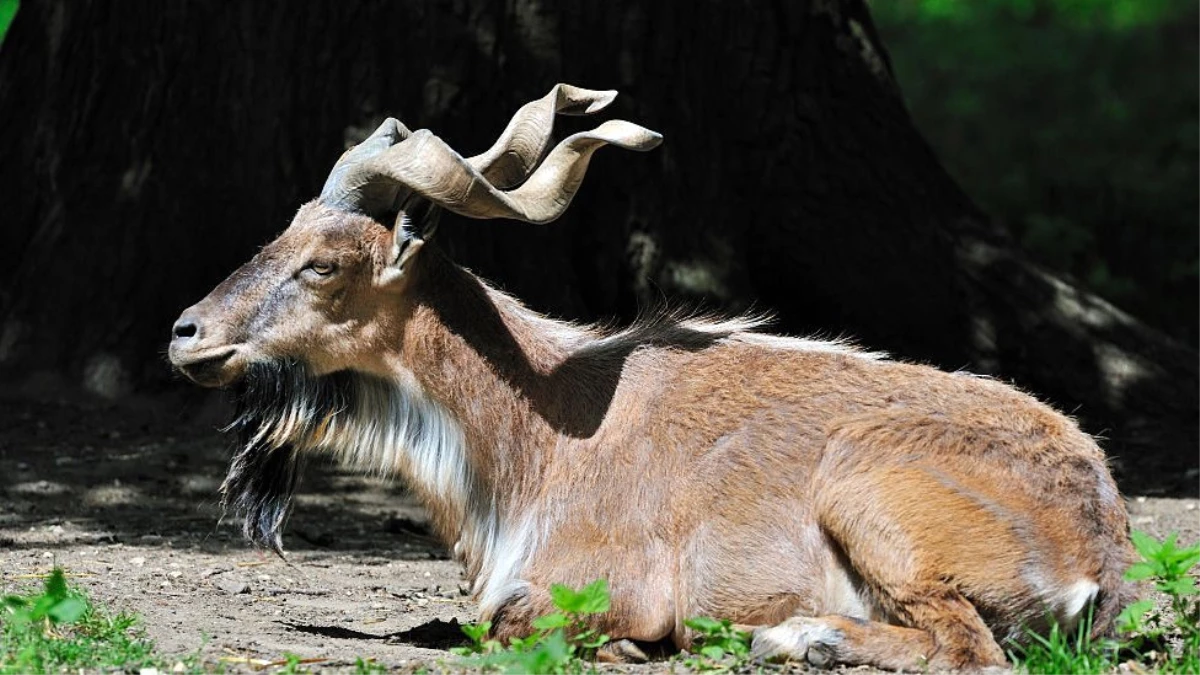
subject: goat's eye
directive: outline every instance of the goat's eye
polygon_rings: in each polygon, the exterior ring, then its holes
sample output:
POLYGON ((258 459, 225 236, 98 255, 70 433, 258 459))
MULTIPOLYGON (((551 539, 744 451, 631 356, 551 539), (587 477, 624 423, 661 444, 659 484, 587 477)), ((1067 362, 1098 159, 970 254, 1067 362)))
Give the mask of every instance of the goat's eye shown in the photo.
POLYGON ((335 269, 335 265, 329 262, 313 261, 306 267, 318 275, 322 276, 326 276, 332 273, 335 269))

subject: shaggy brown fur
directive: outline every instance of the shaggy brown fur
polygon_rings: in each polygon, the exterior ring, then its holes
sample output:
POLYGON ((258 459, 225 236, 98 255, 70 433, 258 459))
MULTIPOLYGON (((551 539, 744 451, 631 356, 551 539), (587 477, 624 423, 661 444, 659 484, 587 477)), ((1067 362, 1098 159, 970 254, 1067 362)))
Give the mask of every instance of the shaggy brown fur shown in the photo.
MULTIPOLYGON (((180 319, 170 357, 180 370, 202 385, 223 386, 239 382, 254 364, 293 362, 290 376, 311 384, 280 389, 280 403, 248 419, 259 452, 331 452, 365 468, 405 476, 429 506, 437 530, 463 561, 482 609, 500 639, 529 632, 531 619, 551 610, 548 589, 553 582, 579 586, 603 576, 612 590, 612 610, 594 619, 596 627, 617 639, 690 643, 684 618, 705 614, 760 628, 754 648, 759 656, 870 664, 886 668, 973 667, 1004 663, 1000 642, 1056 619, 1070 627, 1094 605, 1096 633, 1107 631, 1130 591, 1121 574, 1131 559, 1125 510, 1098 446, 1070 420, 1027 395, 994 380, 893 361, 832 343, 750 333, 754 322, 663 319, 613 333, 552 321, 499 293, 422 241, 363 217, 312 204, 303 207, 290 228, 180 319)), ((234 472, 230 483, 253 494, 256 483, 234 472)), ((267 543, 283 521, 281 516, 260 528, 267 543)), ((242 471, 273 465, 246 461, 242 471)))

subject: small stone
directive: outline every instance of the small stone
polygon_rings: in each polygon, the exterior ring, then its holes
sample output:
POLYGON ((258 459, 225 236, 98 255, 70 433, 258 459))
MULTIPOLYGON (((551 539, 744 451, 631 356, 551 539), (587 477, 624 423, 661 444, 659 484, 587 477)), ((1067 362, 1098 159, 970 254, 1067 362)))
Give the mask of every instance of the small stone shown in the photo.
POLYGON ((64 532, 64 528, 59 525, 55 525, 50 528, 50 533, 57 535, 62 535, 64 532))
POLYGON ((236 595, 249 593, 250 589, 249 585, 246 582, 234 580, 227 580, 216 584, 217 588, 231 595, 236 595))
POLYGON ((143 567, 147 559, 143 556, 138 556, 133 558, 129 562, 133 565, 139 567, 143 567))
POLYGON ((172 571, 168 573, 168 576, 174 579, 178 579, 182 576, 182 572, 178 571, 172 571))

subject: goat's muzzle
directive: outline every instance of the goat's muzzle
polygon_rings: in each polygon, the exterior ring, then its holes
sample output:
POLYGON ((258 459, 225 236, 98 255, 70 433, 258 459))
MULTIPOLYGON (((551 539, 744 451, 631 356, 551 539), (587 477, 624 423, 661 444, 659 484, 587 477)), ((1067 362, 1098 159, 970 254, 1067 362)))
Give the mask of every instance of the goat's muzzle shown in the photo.
POLYGON ((236 346, 217 344, 210 340, 206 341, 202 321, 189 309, 177 320, 172 329, 172 339, 168 350, 169 358, 174 368, 196 384, 208 387, 220 387, 228 385, 237 379, 238 373, 234 357, 238 351, 236 346))

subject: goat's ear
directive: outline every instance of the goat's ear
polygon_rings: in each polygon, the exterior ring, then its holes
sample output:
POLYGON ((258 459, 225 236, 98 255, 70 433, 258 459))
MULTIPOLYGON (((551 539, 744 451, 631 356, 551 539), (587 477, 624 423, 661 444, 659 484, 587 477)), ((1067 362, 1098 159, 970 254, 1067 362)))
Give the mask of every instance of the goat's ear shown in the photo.
POLYGON ((385 264, 380 274, 380 285, 389 285, 399 280, 402 276, 407 266, 422 247, 425 241, 420 232, 415 231, 412 222, 407 213, 401 212, 397 217, 390 236, 390 243, 387 250, 385 264))

